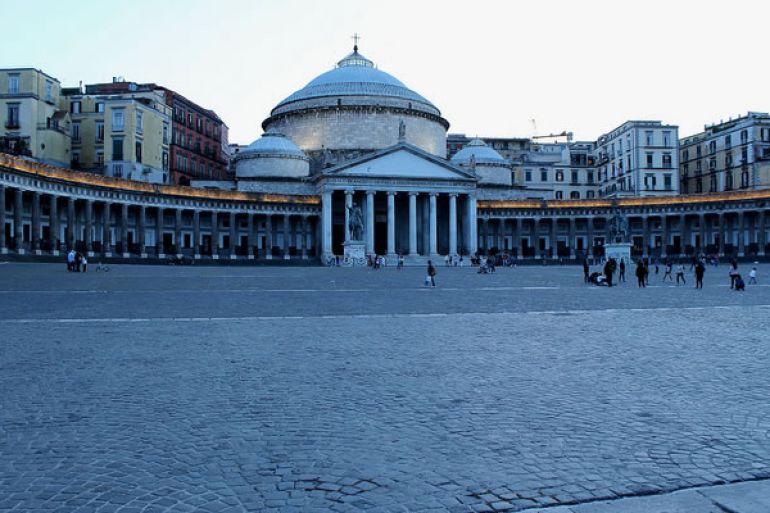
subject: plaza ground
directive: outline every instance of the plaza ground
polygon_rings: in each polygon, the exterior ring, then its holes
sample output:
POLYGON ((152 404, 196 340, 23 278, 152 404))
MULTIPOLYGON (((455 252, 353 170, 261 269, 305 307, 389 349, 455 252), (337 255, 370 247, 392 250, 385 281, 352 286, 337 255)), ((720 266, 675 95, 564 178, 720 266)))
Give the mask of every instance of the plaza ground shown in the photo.
POLYGON ((480 276, 474 269, 438 267, 438 288, 423 287, 424 269, 382 270, 331 268, 112 266, 109 272, 67 273, 64 265, 0 263, 0 511, 449 511, 548 511, 557 512, 662 511, 770 511, 770 350, 770 265, 759 265, 760 284, 741 292, 730 291, 726 266, 707 268, 704 290, 695 290, 691 272, 686 286, 676 287, 652 275, 648 289, 636 289, 630 268, 627 283, 610 289, 584 285, 580 267, 523 267, 480 276))

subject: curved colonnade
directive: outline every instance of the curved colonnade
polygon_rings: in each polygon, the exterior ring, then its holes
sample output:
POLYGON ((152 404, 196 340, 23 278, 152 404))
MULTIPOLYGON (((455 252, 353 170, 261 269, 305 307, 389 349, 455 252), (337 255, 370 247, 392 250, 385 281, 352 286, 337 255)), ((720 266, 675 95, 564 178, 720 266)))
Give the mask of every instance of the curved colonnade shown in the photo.
MULTIPOLYGON (((279 195, 155 185, 77 172, 36 163, 0 153, 0 251, 4 254, 33 255, 58 255, 70 249, 107 258, 163 258, 176 255, 200 259, 270 260, 315 260, 322 252, 321 195, 279 195)), ((770 210, 770 189, 695 196, 561 201, 521 200, 502 201, 478 200, 477 205, 478 252, 496 251, 525 259, 568 259, 602 255, 607 220, 618 213, 628 218, 634 255, 664 258, 701 253, 743 257, 763 257, 769 253, 766 216, 770 210)))

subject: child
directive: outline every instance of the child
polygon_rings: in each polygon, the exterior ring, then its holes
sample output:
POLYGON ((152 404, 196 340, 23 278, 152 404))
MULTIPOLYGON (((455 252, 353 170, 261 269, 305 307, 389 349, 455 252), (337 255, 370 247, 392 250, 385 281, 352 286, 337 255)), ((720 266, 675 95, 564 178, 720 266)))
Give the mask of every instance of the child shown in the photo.
POLYGON ((756 275, 757 277, 757 272, 756 267, 753 267, 749 274, 749 284, 758 284, 757 280, 756 275))
POLYGON ((736 274, 735 277, 735 290, 738 291, 744 291, 745 289, 745 284, 740 274, 736 274))

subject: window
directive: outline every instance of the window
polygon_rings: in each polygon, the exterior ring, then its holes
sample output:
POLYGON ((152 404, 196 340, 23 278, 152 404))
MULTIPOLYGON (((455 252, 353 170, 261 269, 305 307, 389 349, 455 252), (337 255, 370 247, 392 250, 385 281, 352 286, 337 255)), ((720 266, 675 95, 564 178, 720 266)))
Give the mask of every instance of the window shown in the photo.
POLYGON ((73 143, 81 142, 80 141, 80 123, 78 122, 73 122, 71 125, 71 138, 73 143))
POLYGON ((574 170, 572 171, 571 172, 571 181, 572 183, 576 183, 580 180, 579 179, 578 171, 574 170))
POLYGON ((8 103, 7 106, 7 114, 5 126, 11 129, 20 128, 20 103, 8 103))
POLYGON ((715 175, 712 175, 710 179, 710 192, 716 192, 717 190, 717 180, 715 175))
POLYGON ((135 145, 135 149, 136 161, 139 163, 143 162, 142 161, 142 143, 140 142, 136 142, 135 145))
POLYGON ((45 87, 45 97, 47 102, 52 102, 53 100, 53 84, 50 80, 46 80, 45 87))
POLYGON ((555 194, 555 199, 559 200, 563 199, 563 192, 561 191, 556 191, 555 194))
POLYGON ((112 143, 112 160, 119 161, 123 161, 123 138, 117 137, 118 138, 113 138, 112 143))
POLYGON ((123 175, 123 166, 120 164, 115 164, 113 167, 113 176, 116 177, 121 178, 123 175))
POLYGON ((709 170, 712 171, 712 172, 716 170, 716 160, 715 158, 711 158, 710 160, 709 158, 709 170))
POLYGON ((81 152, 78 150, 73 150, 72 153, 72 160, 71 158, 73 168, 78 168, 80 163, 80 156, 81 152))
POLYGON ((20 78, 19 74, 10 74, 8 78, 8 94, 19 94, 19 88, 20 78))
POLYGON ((547 170, 543 169, 541 169, 541 181, 543 182, 547 182, 548 180, 548 174, 547 170))
POLYGON ((741 164, 745 164, 748 163, 748 154, 747 149, 748 148, 745 147, 741 148, 741 164))
POLYGON ((696 193, 702 193, 703 191, 703 186, 701 178, 696 181, 696 193))
POLYGON ((725 146, 726 149, 730 149, 732 145, 731 144, 731 135, 726 135, 724 140, 725 146))
POLYGON ((688 180, 684 179, 685 180, 682 180, 681 188, 681 192, 686 195, 689 191, 688 190, 688 180))
POLYGON ((587 183, 592 184, 593 182, 593 171, 587 171, 586 175, 587 177, 587 183))
POLYGON ((733 156, 732 152, 728 152, 725 156, 725 167, 728 168, 732 167, 733 163, 733 156))
POLYGON ((532 180, 532 171, 530 170, 525 170, 525 181, 527 182, 531 182, 532 180))
POLYGON ((100 120, 97 120, 95 124, 95 139, 96 143, 103 143, 104 141, 104 122, 100 120))
POLYGON ((564 180, 564 174, 562 170, 557 170, 556 173, 555 178, 557 182, 563 182, 564 180))
POLYGON ((95 112, 98 113, 104 113, 105 111, 105 106, 104 102, 96 102, 95 107, 95 112))
POLYGON ((664 131, 662 132, 663 138, 663 146, 666 147, 670 146, 670 132, 668 131, 664 131))
POLYGON ((77 114, 81 113, 81 101, 72 101, 70 107, 70 112, 74 114, 77 114))
POLYGON ((709 154, 713 155, 714 154, 716 153, 716 141, 710 141, 709 144, 709 154))
POLYGON ((572 191, 570 194, 570 199, 579 199, 580 197, 580 193, 577 191, 572 191))
POLYGON ((684 150, 682 154, 682 160, 686 161, 689 160, 689 150, 684 150))
POLYGON ((664 174, 664 190, 672 190, 672 175, 667 173, 668 174, 664 174))
POLYGON ((761 128, 760 135, 761 133, 761 140, 764 142, 770 142, 770 128, 761 128))
POLYGON ((652 146, 654 141, 654 135, 653 131, 647 131, 645 132, 646 144, 648 146, 652 146))
POLYGON ((725 190, 731 190, 733 187, 733 176, 731 172, 729 172, 725 174, 725 190))
POLYGON ((672 166, 672 158, 671 154, 667 153, 666 153, 664 154, 663 155, 663 167, 666 168, 671 168, 672 166))
POLYGON ((143 129, 143 113, 137 110, 136 115, 136 129, 137 133, 142 133, 143 129))
POLYGON ((98 166, 103 166, 104 164, 104 155, 103 151, 98 151, 96 154, 96 162, 98 166))
POLYGON ((586 196, 588 199, 594 198, 594 191, 587 191, 586 196))
POLYGON ((748 131, 746 130, 742 130, 740 134, 741 140, 741 144, 746 144, 748 141, 748 131))
POLYGON ((645 190, 655 190, 656 183, 656 179, 654 174, 646 174, 644 180, 645 190))
POLYGON ((169 164, 169 155, 167 151, 163 151, 162 158, 162 167, 164 171, 168 170, 169 164))
POLYGON ((744 170, 741 174, 741 187, 745 188, 749 187, 749 175, 748 171, 744 170))
POLYGON ((168 136, 168 125, 164 124, 163 127, 163 144, 168 144, 169 141, 168 136))
POLYGON ((646 167, 648 168, 652 168, 653 166, 653 154, 651 153, 647 153, 646 156, 646 167))
POLYGON ((689 163, 684 163, 683 166, 683 174, 686 176, 688 174, 689 170, 689 163))
POLYGON ((112 131, 124 131, 124 113, 122 109, 117 109, 112 111, 112 131))
POLYGON ((696 154, 698 158, 702 156, 702 148, 700 144, 696 146, 696 154))

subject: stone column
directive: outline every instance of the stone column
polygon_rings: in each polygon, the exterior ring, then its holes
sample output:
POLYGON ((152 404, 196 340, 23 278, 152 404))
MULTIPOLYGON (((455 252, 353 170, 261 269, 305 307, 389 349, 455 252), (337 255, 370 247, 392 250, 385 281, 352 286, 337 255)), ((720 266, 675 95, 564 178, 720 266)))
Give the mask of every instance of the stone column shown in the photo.
POLYGON ((265 222, 266 244, 266 256, 265 258, 269 260, 272 259, 273 233, 272 216, 267 213, 265 222))
POLYGON ((387 255, 391 257, 395 256, 395 192, 389 191, 387 194, 387 255))
POLYGON ((437 255, 437 193, 430 193, 429 200, 429 207, 430 211, 429 216, 429 250, 430 256, 437 255))
POLYGON ((650 232, 649 219, 648 215, 643 215, 642 218, 643 247, 643 256, 650 258, 650 253, 649 249, 650 245, 650 232))
POLYGON ((681 254, 686 254, 686 248, 689 244, 689 241, 687 239, 687 235, 688 235, 686 227, 686 214, 680 214, 679 219, 680 244, 681 245, 680 250, 681 254))
POLYGON ((449 255, 453 257, 457 255, 457 194, 449 194, 449 247, 448 251, 449 255))
POLYGON ((512 248, 515 248, 517 253, 516 254, 517 258, 523 257, 520 246, 520 241, 521 225, 520 218, 517 217, 513 219, 512 228, 512 248))
POLYGON ((108 202, 104 202, 102 212, 102 254, 105 258, 111 256, 110 229, 110 216, 111 204, 108 202))
POLYGON ((49 239, 51 248, 51 252, 54 256, 59 254, 59 234, 58 199, 56 195, 51 195, 50 198, 49 210, 50 208, 49 217, 49 239))
POLYGON ((163 246, 163 240, 162 233, 164 218, 164 212, 162 207, 157 207, 156 210, 155 235, 156 257, 160 257, 164 255, 165 248, 163 246))
POLYGON ((738 214, 737 226, 738 248, 738 256, 745 256, 745 216, 743 211, 739 211, 738 214))
POLYGON ((67 204, 67 249, 71 250, 75 248, 75 243, 76 239, 75 234, 75 201, 73 197, 69 197, 67 204))
POLYGON ((194 258, 199 260, 200 256, 200 210, 193 210, 193 248, 194 258))
MULTIPOLYGON (((367 254, 374 254, 375 249, 374 238, 374 205, 375 191, 366 191, 366 250, 367 254)), ((303 218, 303 225, 306 220, 306 218, 303 218)))
POLYGON ((409 192, 409 246, 408 250, 410 256, 417 256, 417 200, 418 192, 409 192))
POLYGON ((667 257, 667 248, 669 235, 668 230, 667 216, 665 214, 661 214, 660 218, 661 220, 662 234, 662 238, 661 257, 667 257))
POLYGON ((211 215, 211 247, 212 259, 219 259, 219 243, 218 220, 218 212, 212 210, 211 215))
MULTIPOLYGON (((33 192, 32 197, 32 206, 31 231, 32 249, 35 254, 40 254, 40 193, 36 192, 33 192)), ((91 219, 87 211, 86 215, 87 222, 91 219)), ((87 251, 91 251, 90 246, 87 251)), ((87 242, 89 240, 87 236, 87 242)))
POLYGON ((121 242, 123 257, 128 257, 130 253, 128 246, 128 231, 127 227, 128 215, 128 203, 121 203, 121 217, 120 221, 121 237, 121 242))
POLYGON ((283 219, 283 258, 288 261, 290 258, 289 247, 290 249, 290 218, 288 214, 284 214, 283 219))
POLYGON ((571 216, 569 219, 569 227, 568 240, 569 256, 572 260, 576 258, 576 222, 575 218, 571 216))
POLYGON ((353 191, 349 190, 344 191, 345 197, 345 201, 344 224, 345 222, 344 231, 344 241, 347 242, 351 240, 351 235, 349 227, 350 215, 350 209, 352 206, 353 195, 353 191))
POLYGON ((476 197, 469 195, 467 205, 468 205, 469 231, 468 229, 469 237, 469 250, 471 256, 478 252, 477 217, 476 197))
POLYGON ((488 217, 484 217, 481 221, 480 226, 480 235, 479 239, 480 243, 479 246, 479 250, 484 254, 488 254, 488 242, 489 226, 489 222, 488 217))
POLYGON ((229 255, 230 259, 236 259, 236 248, 238 244, 237 238, 238 234, 237 217, 235 212, 230 212, 229 215, 230 232, 229 235, 230 242, 229 249, 229 255))
POLYGON ((86 249, 88 256, 93 256, 93 200, 86 200, 85 207, 85 239, 86 249))
POLYGON ((758 233, 757 240, 759 247, 759 255, 765 255, 766 253, 765 249, 766 241, 766 213, 764 209, 759 212, 758 229, 758 233))
MULTIPOLYGON (((24 254, 25 252, 23 245, 23 228, 22 224, 23 202, 23 191, 20 189, 16 189, 14 197, 14 207, 13 211, 14 221, 14 232, 15 248, 18 254, 24 254)), ((70 202, 74 201, 70 197, 70 202)))
POLYGON ((182 228, 182 209, 178 208, 175 211, 175 234, 174 238, 175 252, 177 255, 181 255, 182 251, 182 236, 181 232, 182 228))
POLYGON ((706 240, 706 221, 704 213, 699 213, 699 229, 700 243, 698 251, 705 254, 706 240))
POLYGON ((557 250, 558 244, 557 240, 558 222, 558 218, 553 217, 551 220, 550 243, 551 258, 554 259, 558 258, 558 254, 557 250))
POLYGON ((254 240, 255 242, 254 233, 254 225, 253 220, 254 216, 251 212, 247 212, 247 259, 254 259, 254 240))
MULTIPOLYGON (((304 214, 301 218, 301 229, 302 235, 301 254, 301 258, 305 261, 308 257, 308 253, 310 236, 308 220, 308 216, 304 214)), ((366 200, 369 201, 369 198, 366 200)))
POLYGON ((0 185, 0 254, 7 254, 7 245, 5 233, 5 226, 6 222, 5 218, 6 202, 5 192, 6 193, 4 185, 0 185))
POLYGON ((593 252, 594 244, 594 216, 590 216, 586 218, 587 238, 587 248, 588 258, 593 259, 594 255, 594 250, 593 252))
POLYGON ((536 259, 542 258, 539 245, 540 233, 539 228, 540 218, 536 216, 533 220, 533 225, 532 236, 534 243, 534 255, 536 259))
POLYGON ((139 208, 137 222, 138 239, 140 258, 147 258, 146 247, 146 206, 142 205, 139 208))
POLYGON ((725 213, 720 211, 718 220, 719 224, 718 230, 719 236, 718 255, 724 255, 725 245, 725 213))
POLYGON ((326 258, 332 254, 332 191, 324 191, 322 195, 322 234, 321 249, 323 258, 326 258))

